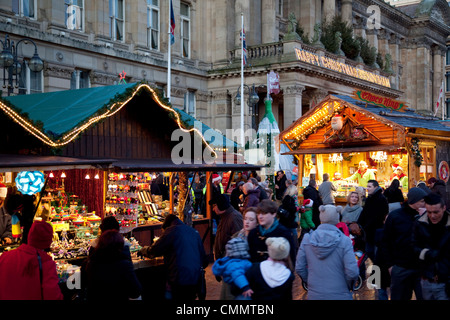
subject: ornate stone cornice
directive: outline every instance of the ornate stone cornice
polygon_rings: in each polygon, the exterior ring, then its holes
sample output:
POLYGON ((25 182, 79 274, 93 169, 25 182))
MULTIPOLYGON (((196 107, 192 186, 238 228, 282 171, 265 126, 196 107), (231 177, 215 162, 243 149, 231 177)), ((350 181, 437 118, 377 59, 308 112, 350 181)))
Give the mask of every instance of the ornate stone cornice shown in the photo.
POLYGON ((44 64, 45 68, 44 69, 44 76, 48 77, 52 77, 64 79, 71 79, 74 68, 72 68, 64 66, 45 63, 44 64))
POLYGON ((287 85, 282 87, 284 95, 302 95, 302 94, 306 88, 305 86, 298 84, 293 84, 291 85, 287 85))

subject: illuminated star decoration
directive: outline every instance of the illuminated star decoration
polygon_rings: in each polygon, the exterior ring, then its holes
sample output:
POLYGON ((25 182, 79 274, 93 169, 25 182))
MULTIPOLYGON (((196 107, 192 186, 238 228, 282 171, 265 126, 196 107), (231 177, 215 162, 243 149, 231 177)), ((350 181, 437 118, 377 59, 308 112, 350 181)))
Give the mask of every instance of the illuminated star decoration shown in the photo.
POLYGON ((122 73, 119 74, 119 79, 120 77, 119 84, 126 84, 125 78, 126 74, 126 73, 123 69, 122 73))

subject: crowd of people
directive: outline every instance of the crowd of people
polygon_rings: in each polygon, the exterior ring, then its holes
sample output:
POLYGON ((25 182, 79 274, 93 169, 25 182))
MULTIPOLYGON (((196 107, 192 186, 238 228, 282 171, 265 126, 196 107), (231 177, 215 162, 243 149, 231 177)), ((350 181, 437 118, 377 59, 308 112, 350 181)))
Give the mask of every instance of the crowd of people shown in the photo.
MULTIPOLYGON (((217 189, 209 203, 217 220, 213 246, 214 261, 209 261, 198 232, 173 214, 167 216, 162 226, 163 234, 150 246, 144 246, 138 254, 147 257, 163 256, 167 272, 168 297, 176 301, 191 301, 205 298, 204 269, 212 263, 211 269, 217 281, 221 283, 220 300, 291 300, 293 296, 293 282, 297 273, 308 292, 306 297, 311 300, 350 300, 355 283, 361 275, 364 281, 366 274, 365 264, 358 265, 356 252, 362 252, 380 271, 380 283, 376 286, 377 299, 406 300, 448 300, 450 287, 450 222, 445 189, 440 188, 440 181, 431 179, 428 186, 417 186, 409 189, 405 200, 398 180, 394 180, 385 190, 373 179, 368 180, 365 188, 349 192, 346 206, 336 205, 333 195, 335 188, 326 173, 319 189, 314 178, 303 191, 303 200, 300 204, 297 185, 279 170, 275 180, 275 191, 273 195, 256 176, 238 182, 230 197, 220 188, 220 178, 214 181, 217 189)), ((36 221, 31 225, 27 243, 23 243, 18 249, 3 253, 0 257, 0 299, 63 299, 59 290, 55 264, 46 252, 52 242, 53 232, 48 222, 36 221)), ((129 249, 114 217, 106 217, 100 227, 101 233, 83 266, 85 300, 121 300, 140 299, 142 287, 134 272, 129 249)), ((10 233, 3 223, 0 227, 2 240, 6 243, 10 233)), ((4 206, 4 198, 0 197, 0 205, 4 206)))

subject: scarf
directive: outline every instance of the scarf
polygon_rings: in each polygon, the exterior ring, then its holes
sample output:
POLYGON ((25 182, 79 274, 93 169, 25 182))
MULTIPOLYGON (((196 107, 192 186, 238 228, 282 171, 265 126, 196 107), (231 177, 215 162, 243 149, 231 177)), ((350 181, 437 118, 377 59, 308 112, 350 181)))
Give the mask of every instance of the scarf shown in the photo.
POLYGON ((271 232, 276 228, 277 228, 279 223, 278 219, 275 219, 273 224, 272 225, 272 226, 267 229, 260 225, 258 226, 260 234, 263 236, 271 232))

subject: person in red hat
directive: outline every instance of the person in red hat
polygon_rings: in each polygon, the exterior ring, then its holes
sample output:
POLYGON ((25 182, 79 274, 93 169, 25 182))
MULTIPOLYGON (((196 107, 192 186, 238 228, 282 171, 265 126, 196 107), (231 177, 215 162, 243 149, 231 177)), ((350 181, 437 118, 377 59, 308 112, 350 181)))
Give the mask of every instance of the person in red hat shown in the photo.
POLYGON ((2 183, 0 183, 0 245, 4 244, 7 245, 13 242, 11 215, 9 215, 6 209, 5 202, 7 196, 8 190, 6 186, 2 183))
POLYGON ((313 213, 313 207, 314 201, 311 199, 305 199, 302 206, 300 210, 300 220, 301 234, 299 238, 299 245, 305 234, 316 228, 316 226, 312 219, 313 213))
POLYGON ((18 248, 4 253, 0 257, 0 300, 62 300, 63 296, 58 284, 59 280, 57 275, 56 264, 52 259, 44 250, 50 247, 53 237, 53 228, 48 222, 40 221, 35 221, 32 225, 28 237, 28 243, 21 244, 18 248))

